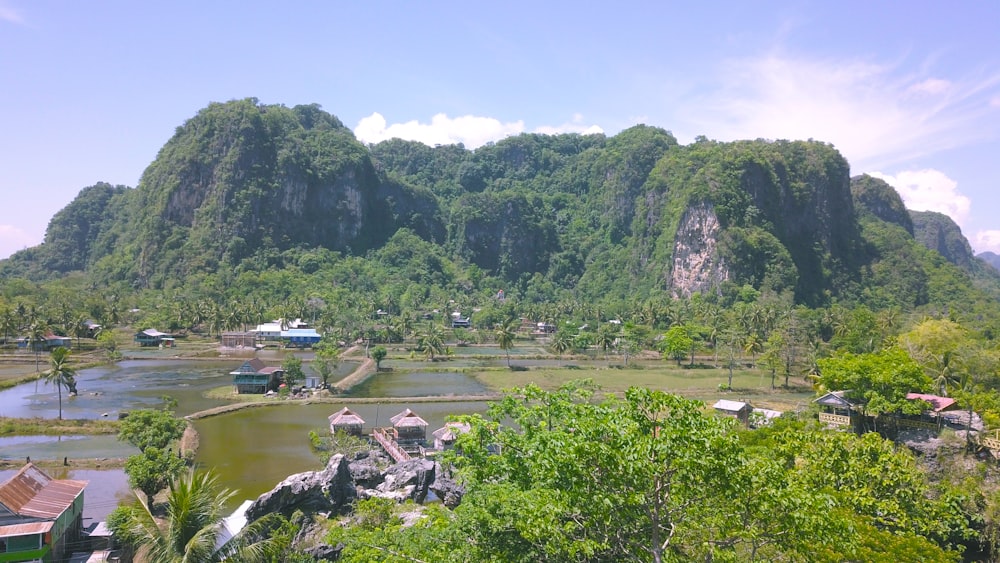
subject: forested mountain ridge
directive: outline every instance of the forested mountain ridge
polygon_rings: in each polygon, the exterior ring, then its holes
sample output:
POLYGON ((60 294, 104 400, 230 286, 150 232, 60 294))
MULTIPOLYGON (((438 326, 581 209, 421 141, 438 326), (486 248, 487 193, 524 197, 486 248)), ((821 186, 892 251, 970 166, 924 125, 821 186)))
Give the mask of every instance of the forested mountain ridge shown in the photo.
MULTIPOLYGON (((657 295, 685 297, 698 293, 726 299, 745 287, 817 307, 838 300, 904 308, 995 301, 1000 283, 982 272, 968 247, 960 232, 938 228, 945 246, 922 248, 931 221, 925 215, 908 213, 892 187, 867 176, 851 178, 848 163, 831 145, 812 141, 744 141, 724 143, 703 139, 683 146, 664 129, 638 125, 614 135, 520 135, 470 151, 459 145, 433 147, 396 139, 365 147, 337 118, 313 105, 288 108, 245 99, 211 104, 179 127, 144 173, 136 189, 98 184, 86 189, 51 220, 44 245, 23 251, 0 263, 0 276, 45 279, 81 269, 95 283, 142 289, 229 287, 243 274, 279 270, 310 274, 334 267, 385 271, 384 286, 420 281, 447 291, 506 291, 531 300, 635 300, 657 295), (987 293, 953 295, 955 285, 976 286, 987 293)), ((353 274, 330 272, 338 284, 366 290, 372 282, 353 274)))

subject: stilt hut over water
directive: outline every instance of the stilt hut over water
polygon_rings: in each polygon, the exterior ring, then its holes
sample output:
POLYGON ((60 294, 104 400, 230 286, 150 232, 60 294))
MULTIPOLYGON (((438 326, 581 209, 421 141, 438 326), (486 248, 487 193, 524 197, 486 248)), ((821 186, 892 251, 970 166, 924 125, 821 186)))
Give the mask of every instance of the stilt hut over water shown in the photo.
POLYGON ((432 433, 434 440, 434 449, 442 451, 446 449, 449 449, 453 446, 459 435, 469 432, 471 428, 469 424, 461 422, 447 422, 444 427, 440 428, 432 433))
POLYGON ((397 439, 400 444, 414 444, 426 442, 428 423, 411 410, 407 408, 402 412, 392 417, 390 420, 397 433, 397 439))
POLYGON ((361 437, 363 426, 365 422, 360 416, 346 407, 345 407, 328 417, 330 424, 330 429, 332 433, 341 432, 351 435, 361 437))

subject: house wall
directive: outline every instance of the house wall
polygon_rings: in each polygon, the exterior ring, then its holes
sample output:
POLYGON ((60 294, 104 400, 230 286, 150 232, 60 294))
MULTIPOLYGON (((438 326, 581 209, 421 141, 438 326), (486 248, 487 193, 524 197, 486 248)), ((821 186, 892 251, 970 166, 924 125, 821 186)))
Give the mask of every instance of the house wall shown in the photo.
POLYGON ((0 562, 6 563, 11 562, 44 561, 52 561, 51 552, 51 546, 43 544, 42 534, 31 534, 29 535, 8 537, 3 539, 6 543, 6 551, 0 551, 0 562))

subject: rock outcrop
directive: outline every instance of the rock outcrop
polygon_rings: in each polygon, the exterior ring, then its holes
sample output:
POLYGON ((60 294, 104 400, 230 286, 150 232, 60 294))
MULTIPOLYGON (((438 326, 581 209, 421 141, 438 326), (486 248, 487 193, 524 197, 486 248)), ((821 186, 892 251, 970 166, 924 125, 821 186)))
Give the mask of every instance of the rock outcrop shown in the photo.
POLYGON ((266 514, 279 513, 287 516, 296 510, 302 510, 306 512, 340 512, 347 508, 357 496, 347 460, 341 455, 334 455, 324 470, 317 472, 306 472, 289 476, 270 491, 260 496, 248 509, 246 514, 249 521, 255 520, 266 514))

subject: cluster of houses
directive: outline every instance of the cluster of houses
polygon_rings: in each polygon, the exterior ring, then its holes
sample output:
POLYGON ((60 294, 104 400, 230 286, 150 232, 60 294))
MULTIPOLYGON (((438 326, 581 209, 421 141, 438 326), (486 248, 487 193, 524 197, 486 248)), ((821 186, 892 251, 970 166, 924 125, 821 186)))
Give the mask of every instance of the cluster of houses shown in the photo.
POLYGON ((287 322, 278 319, 268 323, 261 324, 249 331, 243 332, 223 332, 221 339, 221 346, 229 348, 250 348, 261 347, 270 343, 280 343, 286 347, 310 348, 321 341, 322 337, 316 330, 300 319, 287 322))
MULTIPOLYGON (((391 426, 384 428, 373 428, 371 434, 372 439, 379 443, 387 453, 397 461, 405 461, 416 455, 425 455, 428 442, 427 430, 430 425, 412 410, 407 408, 390 418, 391 426)), ((364 437, 365 420, 346 406, 328 417, 331 433, 342 433, 357 437, 364 437)), ((433 450, 442 451, 453 447, 459 435, 469 431, 470 427, 465 423, 449 422, 431 434, 433 450)))
POLYGON ((748 428, 753 428, 766 425, 783 414, 781 411, 762 408, 755 408, 748 402, 720 399, 713 406, 714 411, 723 416, 730 417, 735 419, 748 428))

